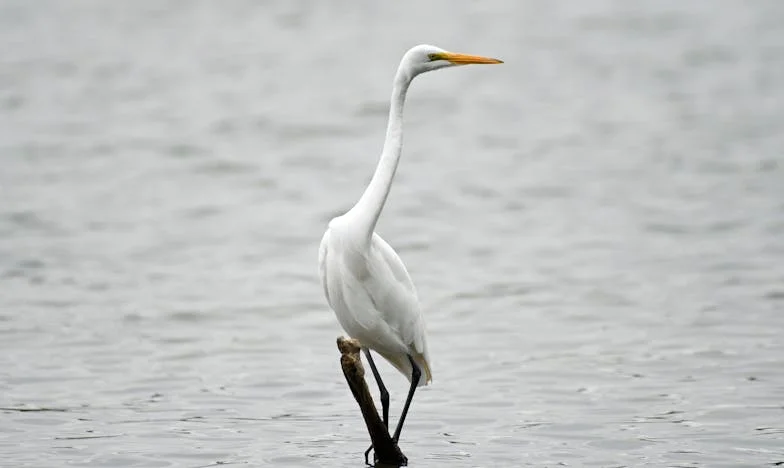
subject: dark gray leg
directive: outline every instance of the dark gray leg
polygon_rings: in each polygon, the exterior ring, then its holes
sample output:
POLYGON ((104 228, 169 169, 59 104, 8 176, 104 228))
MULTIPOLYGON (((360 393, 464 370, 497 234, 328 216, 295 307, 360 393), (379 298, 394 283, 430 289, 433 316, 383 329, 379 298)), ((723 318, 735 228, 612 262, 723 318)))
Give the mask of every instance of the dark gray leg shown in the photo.
POLYGON ((392 439, 397 443, 411 402, 421 376, 421 372, 418 366, 410 355, 407 356, 412 366, 412 376, 411 383, 408 395, 399 421, 392 439))
MULTIPOLYGON (((382 407, 382 414, 384 425, 388 430, 389 412, 389 394, 382 380, 368 348, 363 348, 364 353, 379 388, 382 407)), ((373 447, 372 443, 369 448, 365 452, 365 463, 369 465, 369 455, 373 447)))
POLYGON ((382 380, 372 357, 369 349, 365 348, 363 350, 379 388, 382 407, 382 412, 384 425, 388 428, 389 414, 389 394, 382 380))
POLYGON ((373 445, 371 444, 369 448, 366 450, 364 454, 365 458, 365 464, 369 466, 373 466, 375 462, 375 455, 374 458, 374 463, 370 463, 369 460, 369 455, 370 453, 373 449, 373 445))

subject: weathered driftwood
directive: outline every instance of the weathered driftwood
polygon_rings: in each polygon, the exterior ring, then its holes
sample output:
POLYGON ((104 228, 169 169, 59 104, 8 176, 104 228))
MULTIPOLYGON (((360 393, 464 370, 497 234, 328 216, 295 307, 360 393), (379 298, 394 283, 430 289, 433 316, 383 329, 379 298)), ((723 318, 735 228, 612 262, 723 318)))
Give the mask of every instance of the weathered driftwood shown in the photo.
POLYGON ((407 464, 407 459, 392 438, 379 415, 364 377, 364 369, 360 357, 360 344, 357 340, 340 337, 337 340, 337 346, 341 353, 341 366, 348 385, 360 408, 373 445, 376 466, 403 466, 407 464))

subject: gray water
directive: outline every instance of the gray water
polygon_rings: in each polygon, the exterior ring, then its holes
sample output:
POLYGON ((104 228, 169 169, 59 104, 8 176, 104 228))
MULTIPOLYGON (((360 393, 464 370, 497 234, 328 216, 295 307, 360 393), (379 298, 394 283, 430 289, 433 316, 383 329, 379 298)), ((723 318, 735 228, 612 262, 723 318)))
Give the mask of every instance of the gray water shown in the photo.
MULTIPOLYGON (((339 368, 335 338, 342 333, 324 299, 316 272, 318 242, 329 219, 351 206, 368 182, 380 150, 392 75, 402 53, 417 42, 502 58, 506 65, 440 71, 416 79, 408 100, 404 157, 378 231, 399 251, 418 287, 428 326, 435 383, 417 393, 400 445, 414 467, 549 466, 776 466, 784 459, 784 2, 772 1, 432 2, 66 2, 18 0, 0 4, 0 465, 54 467, 361 466, 368 436, 339 368)), ((392 393, 392 414, 400 412, 407 381, 384 363, 380 368, 392 393)))

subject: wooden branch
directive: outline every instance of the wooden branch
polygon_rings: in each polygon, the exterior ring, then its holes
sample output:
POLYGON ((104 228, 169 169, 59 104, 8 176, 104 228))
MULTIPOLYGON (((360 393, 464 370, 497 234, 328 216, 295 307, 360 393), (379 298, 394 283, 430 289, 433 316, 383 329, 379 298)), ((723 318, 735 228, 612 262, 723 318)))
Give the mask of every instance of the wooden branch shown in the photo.
POLYGON ((407 465, 407 459, 393 440, 378 413, 364 377, 364 369, 360 357, 361 346, 357 340, 340 337, 337 340, 337 346, 341 353, 341 366, 348 385, 361 410, 366 426, 372 442, 375 454, 374 456, 377 466, 403 466, 407 465))

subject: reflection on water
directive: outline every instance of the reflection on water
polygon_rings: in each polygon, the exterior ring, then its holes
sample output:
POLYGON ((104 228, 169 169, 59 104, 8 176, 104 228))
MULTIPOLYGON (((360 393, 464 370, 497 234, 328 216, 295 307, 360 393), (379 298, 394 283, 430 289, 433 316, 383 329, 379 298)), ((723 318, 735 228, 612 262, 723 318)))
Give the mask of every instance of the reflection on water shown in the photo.
MULTIPOLYGON (((340 333, 316 278, 316 250, 327 220, 353 204, 371 175, 381 143, 391 77, 401 53, 419 41, 505 59, 503 68, 443 71, 419 78, 408 97, 405 155, 379 230, 401 254, 415 279, 427 315, 435 382, 417 394, 400 444, 413 466, 760 466, 784 462, 784 345, 784 196, 781 122, 784 118, 784 7, 778 2, 604 2, 567 5, 505 2, 356 5, 257 2, 157 4, 152 3, 7 1, 0 4, 0 158, 0 450, 3 466, 312 466, 360 464, 366 432, 340 371, 334 340, 340 333)), ((382 363, 392 395, 392 413, 398 414, 408 382, 382 363)))

